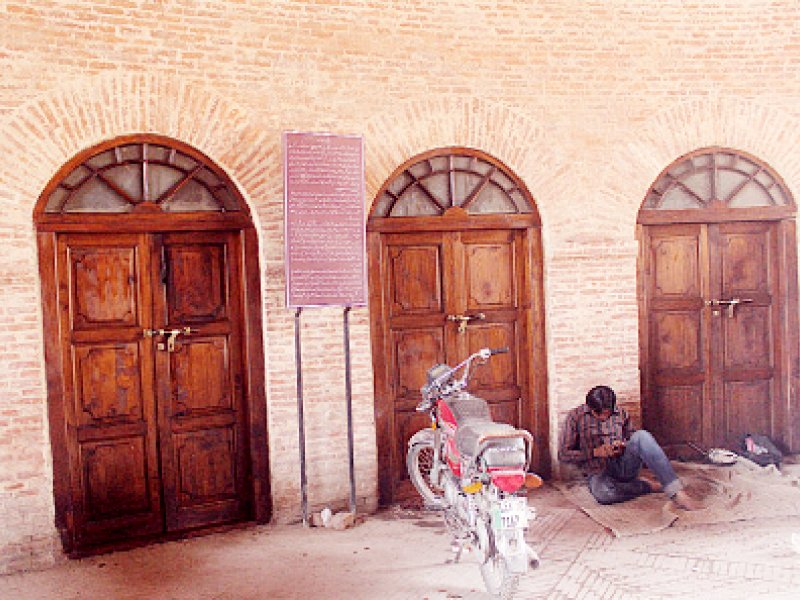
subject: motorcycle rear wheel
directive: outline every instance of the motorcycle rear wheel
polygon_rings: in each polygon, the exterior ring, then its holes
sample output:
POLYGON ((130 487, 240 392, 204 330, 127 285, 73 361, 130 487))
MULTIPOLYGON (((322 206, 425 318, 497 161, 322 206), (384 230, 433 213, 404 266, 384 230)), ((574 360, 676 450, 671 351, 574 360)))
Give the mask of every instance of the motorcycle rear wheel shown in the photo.
POLYGON ((426 507, 437 509, 443 507, 443 490, 431 482, 430 477, 434 456, 434 445, 432 439, 421 441, 410 446, 407 455, 407 469, 412 483, 425 502, 426 507))
POLYGON ((494 597, 503 600, 511 600, 517 590, 519 583, 520 575, 512 573, 509 569, 505 558, 501 555, 495 552, 486 559, 480 566, 481 574, 487 589, 494 597))

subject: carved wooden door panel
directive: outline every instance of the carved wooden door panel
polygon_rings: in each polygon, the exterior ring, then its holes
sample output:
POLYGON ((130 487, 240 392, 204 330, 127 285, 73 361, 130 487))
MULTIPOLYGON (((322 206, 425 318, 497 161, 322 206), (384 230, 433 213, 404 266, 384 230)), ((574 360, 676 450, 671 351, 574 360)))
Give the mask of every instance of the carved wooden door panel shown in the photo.
POLYGON ((471 390, 490 402, 493 419, 531 430, 531 425, 525 418, 523 391, 526 387, 521 379, 527 377, 526 367, 531 361, 527 358, 527 337, 524 332, 530 311, 529 285, 524 285, 526 274, 530 272, 524 234, 521 230, 501 231, 467 231, 456 235, 457 247, 459 254, 452 289, 456 309, 467 316, 479 318, 470 322, 464 333, 455 335, 458 356, 464 357, 484 347, 511 349, 508 354, 497 355, 476 371, 471 383, 471 390))
POLYGON ((717 376, 714 382, 717 397, 713 443, 735 448, 740 437, 747 432, 765 433, 775 439, 782 437, 780 425, 784 420, 781 386, 781 349, 784 343, 781 338, 780 275, 776 224, 768 222, 722 224, 709 228, 709 239, 712 289, 720 290, 715 299, 733 300, 734 304, 711 307, 713 336, 711 346, 719 348, 711 371, 717 376))
POLYGON ((643 422, 664 445, 677 445, 687 441, 699 442, 707 446, 724 445, 732 447, 744 432, 757 431, 778 437, 783 418, 780 363, 781 346, 779 272, 775 223, 736 223, 647 226, 645 238, 645 317, 642 333, 646 343, 643 370, 643 422))
POLYGON ((160 337, 156 347, 156 379, 164 495, 167 530, 175 530, 244 518, 247 513, 245 486, 247 481, 240 343, 240 327, 238 243, 233 233, 168 233, 155 242, 162 259, 153 263, 161 282, 154 287, 154 318, 168 333, 160 337))
POLYGON ((406 496, 412 492, 405 467, 405 454, 408 440, 418 430, 429 425, 426 415, 414 411, 420 398, 419 389, 425 382, 426 370, 434 364, 453 361, 457 358, 452 348, 448 351, 446 320, 447 311, 445 287, 450 278, 445 275, 445 271, 452 269, 452 248, 442 232, 425 233, 390 235, 384 236, 381 258, 383 268, 384 306, 384 321, 382 346, 386 381, 382 382, 387 392, 385 396, 376 399, 378 407, 385 417, 379 420, 387 426, 379 435, 380 488, 389 501, 397 496, 406 496))
POLYGON ((522 380, 527 377, 528 328, 530 316, 530 300, 524 280, 528 262, 526 230, 464 231, 388 234, 381 236, 380 265, 373 265, 373 273, 381 272, 383 284, 383 348, 386 381, 380 383, 386 394, 376 400, 383 430, 379 432, 380 478, 382 501, 390 502, 411 493, 405 465, 407 442, 416 431, 428 425, 427 415, 415 412, 427 370, 436 363, 455 364, 481 347, 509 347, 510 353, 493 358, 488 365, 478 368, 470 389, 490 401, 494 417, 517 425, 531 427, 524 417, 528 413, 522 380))
POLYGON ((77 548, 240 519, 248 516, 247 469, 242 382, 238 233, 192 233, 163 234, 59 235, 57 245, 57 277, 67 449, 69 456, 73 530, 77 548))
POLYGON ((67 450, 72 473, 70 490, 73 525, 78 545, 92 545, 115 539, 159 533, 163 528, 155 408, 152 383, 153 363, 149 342, 142 337, 142 330, 153 326, 149 287, 150 255, 147 235, 121 234, 113 237, 73 234, 58 237, 57 254, 58 303, 60 326, 67 450))

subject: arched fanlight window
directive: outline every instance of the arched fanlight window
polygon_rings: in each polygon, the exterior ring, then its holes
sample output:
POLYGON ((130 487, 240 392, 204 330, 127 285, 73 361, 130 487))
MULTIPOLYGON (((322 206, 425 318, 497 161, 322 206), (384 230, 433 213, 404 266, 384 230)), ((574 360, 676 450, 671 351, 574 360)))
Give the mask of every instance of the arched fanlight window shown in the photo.
POLYGON ((138 140, 134 137, 116 144, 104 144, 83 156, 77 166, 67 167, 65 175, 53 182, 46 193, 44 212, 49 214, 159 212, 172 213, 202 211, 222 213, 241 210, 241 204, 228 179, 200 154, 183 145, 162 140, 138 140))
POLYGON ((472 215, 485 214, 524 214, 535 213, 529 193, 522 182, 506 167, 498 161, 479 151, 465 148, 445 148, 431 151, 416 157, 398 169, 379 192, 371 216, 379 217, 437 216, 457 207, 472 215))
POLYGON ((769 167, 754 158, 732 149, 713 148, 700 150, 681 158, 663 172, 649 190, 642 206, 642 210, 682 210, 726 208, 795 207, 792 198, 781 178, 769 167))

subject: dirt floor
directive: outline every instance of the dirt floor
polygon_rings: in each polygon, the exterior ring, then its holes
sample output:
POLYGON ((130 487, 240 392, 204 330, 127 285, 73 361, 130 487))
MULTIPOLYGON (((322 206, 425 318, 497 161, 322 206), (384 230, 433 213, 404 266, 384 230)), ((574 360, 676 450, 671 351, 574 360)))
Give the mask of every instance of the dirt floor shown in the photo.
MULTIPOLYGON (((164 600, 317 599, 487 599, 475 557, 467 555, 454 565, 447 535, 438 514, 398 507, 365 517, 356 527, 342 531, 294 526, 258 526, 177 542, 172 542, 80 560, 66 561, 48 570, 0 577, 0 599, 138 599, 164 600)), ((713 600, 800 599, 800 549, 792 546, 792 533, 800 537, 800 517, 761 519, 688 528, 671 527, 657 533, 618 539, 567 501, 558 490, 546 485, 528 498, 540 513, 526 536, 542 555, 542 567, 523 578, 517 598, 565 599, 569 598, 636 599, 672 598, 713 600)))

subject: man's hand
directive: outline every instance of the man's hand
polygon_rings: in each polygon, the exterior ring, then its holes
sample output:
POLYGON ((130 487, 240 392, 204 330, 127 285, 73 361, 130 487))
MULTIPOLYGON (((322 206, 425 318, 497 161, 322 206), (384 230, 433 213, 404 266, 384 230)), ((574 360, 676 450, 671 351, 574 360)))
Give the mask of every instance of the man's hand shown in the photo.
POLYGON ((625 441, 617 440, 610 444, 604 444, 593 449, 593 456, 597 458, 610 458, 619 456, 623 454, 625 449, 625 441))
POLYGON ((613 447, 609 444, 604 444, 594 448, 593 451, 593 456, 596 458, 609 458, 614 456, 614 451, 613 447))

